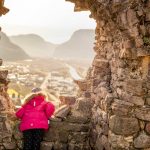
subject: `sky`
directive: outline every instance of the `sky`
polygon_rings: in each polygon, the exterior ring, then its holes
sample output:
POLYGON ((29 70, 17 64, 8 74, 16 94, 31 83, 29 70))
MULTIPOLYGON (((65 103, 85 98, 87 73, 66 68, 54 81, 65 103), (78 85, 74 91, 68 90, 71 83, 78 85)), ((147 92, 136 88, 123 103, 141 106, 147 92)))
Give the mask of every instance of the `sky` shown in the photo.
POLYGON ((74 12, 74 4, 69 2, 65 2, 65 0, 5 0, 5 6, 9 8, 10 12, 4 16, 1 17, 0 22, 0 27, 1 25, 3 31, 8 35, 13 35, 24 34, 33 33, 37 34, 41 36, 46 40, 55 43, 61 43, 68 40, 73 33, 75 31, 79 29, 94 29, 96 25, 95 21, 89 17, 90 12, 74 12))

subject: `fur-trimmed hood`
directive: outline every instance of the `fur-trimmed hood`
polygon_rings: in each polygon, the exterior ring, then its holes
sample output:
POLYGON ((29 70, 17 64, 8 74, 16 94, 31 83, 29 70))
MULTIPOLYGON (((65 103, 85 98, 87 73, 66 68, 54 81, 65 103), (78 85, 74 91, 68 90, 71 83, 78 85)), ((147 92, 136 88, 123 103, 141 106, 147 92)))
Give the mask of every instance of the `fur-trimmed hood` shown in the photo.
POLYGON ((27 104, 27 103, 35 97, 40 96, 44 96, 42 97, 46 100, 44 101, 47 101, 47 94, 45 92, 41 91, 40 92, 32 93, 31 93, 27 95, 26 96, 23 100, 23 105, 27 104))

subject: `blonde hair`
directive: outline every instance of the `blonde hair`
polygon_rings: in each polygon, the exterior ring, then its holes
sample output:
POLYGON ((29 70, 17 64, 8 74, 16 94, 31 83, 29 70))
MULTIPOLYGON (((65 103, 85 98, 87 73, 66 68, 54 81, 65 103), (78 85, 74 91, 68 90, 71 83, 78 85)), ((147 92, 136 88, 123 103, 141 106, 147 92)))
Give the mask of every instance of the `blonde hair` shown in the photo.
POLYGON ((31 93, 25 96, 25 98, 23 100, 23 105, 25 105, 26 104, 36 96, 44 96, 45 100, 48 101, 48 97, 46 92, 44 91, 39 91, 41 92, 31 93))

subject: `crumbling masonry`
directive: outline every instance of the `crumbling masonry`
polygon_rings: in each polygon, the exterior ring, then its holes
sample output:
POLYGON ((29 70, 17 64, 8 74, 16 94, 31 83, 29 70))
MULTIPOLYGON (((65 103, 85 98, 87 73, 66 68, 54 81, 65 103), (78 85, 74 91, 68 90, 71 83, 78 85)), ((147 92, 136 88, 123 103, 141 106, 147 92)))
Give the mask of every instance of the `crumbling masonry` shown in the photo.
MULTIPOLYGON (((42 150, 88 150, 92 149, 99 150, 134 150, 139 149, 146 150, 150 150, 150 69, 150 0, 67 0, 75 3, 75 11, 91 10, 91 14, 90 17, 95 19, 97 24, 95 31, 95 45, 94 49, 96 54, 89 72, 85 81, 80 81, 79 83, 81 90, 79 96, 75 105, 67 117, 62 120, 55 118, 51 123, 51 128, 45 136, 42 146, 42 150)), ((4 130, 3 126, 5 118, 1 114, 0 121, 0 131, 3 136, 4 130)), ((1 136, 0 139, 0 143, 2 148, 10 146, 5 144, 5 137, 1 136)), ((5 84, 3 84, 4 78, 1 72, 0 78, 2 88, 5 89, 5 84)), ((3 104, 3 99, 7 101, 1 92, 0 102, 3 104)), ((20 143, 19 136, 15 136, 15 140, 20 143)), ((11 141, 13 144, 13 139, 9 139, 11 144, 11 141)))

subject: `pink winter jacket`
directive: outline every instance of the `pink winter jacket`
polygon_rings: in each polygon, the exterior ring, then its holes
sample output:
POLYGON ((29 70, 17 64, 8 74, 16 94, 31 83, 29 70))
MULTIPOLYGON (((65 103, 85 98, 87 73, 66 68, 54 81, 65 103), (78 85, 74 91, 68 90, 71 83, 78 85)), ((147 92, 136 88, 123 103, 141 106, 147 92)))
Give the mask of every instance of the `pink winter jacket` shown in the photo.
POLYGON ((48 129, 48 120, 53 114, 55 109, 54 105, 50 102, 47 102, 45 101, 43 96, 39 95, 37 95, 24 105, 16 112, 16 116, 21 119, 20 130, 22 131, 30 129, 48 129))

